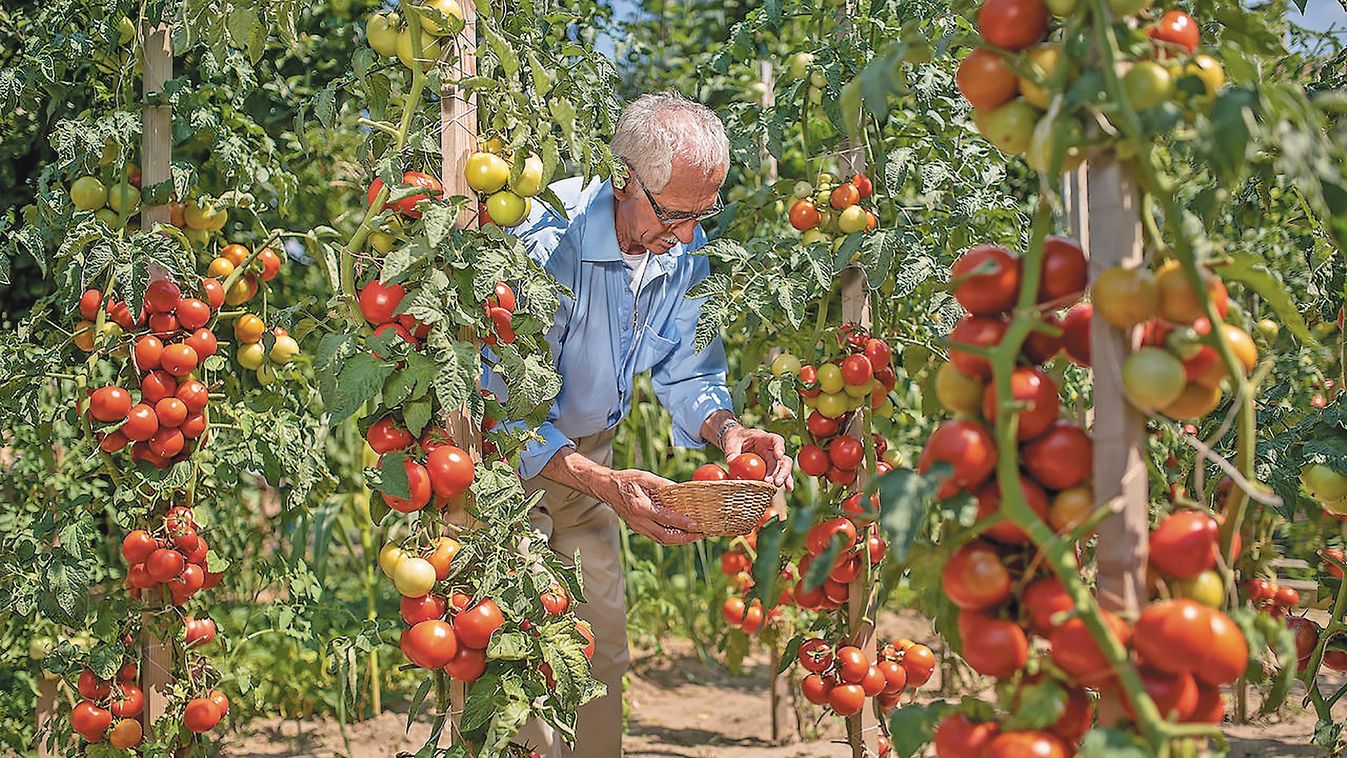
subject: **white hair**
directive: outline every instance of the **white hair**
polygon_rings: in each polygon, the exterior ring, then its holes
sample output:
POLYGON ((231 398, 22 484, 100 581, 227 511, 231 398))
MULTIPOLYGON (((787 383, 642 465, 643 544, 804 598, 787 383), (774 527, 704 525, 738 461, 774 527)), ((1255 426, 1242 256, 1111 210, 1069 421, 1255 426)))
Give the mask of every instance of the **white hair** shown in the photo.
POLYGON ((652 192, 658 193, 664 191, 671 175, 675 153, 708 178, 728 169, 729 160, 729 142, 722 123, 711 110, 676 93, 642 95, 624 109, 619 119, 611 145, 612 154, 628 163, 641 182, 652 192))

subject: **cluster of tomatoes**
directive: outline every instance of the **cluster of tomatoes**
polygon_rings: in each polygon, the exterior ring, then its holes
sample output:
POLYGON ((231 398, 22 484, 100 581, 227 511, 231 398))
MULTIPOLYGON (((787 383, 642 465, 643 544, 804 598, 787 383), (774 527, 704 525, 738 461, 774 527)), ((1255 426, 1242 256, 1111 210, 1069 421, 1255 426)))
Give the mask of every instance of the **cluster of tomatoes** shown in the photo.
MULTIPOLYGON (((849 585, 861 572, 866 560, 871 567, 880 563, 887 551, 887 545, 872 523, 862 536, 852 518, 841 516, 824 520, 811 526, 805 537, 806 554, 798 562, 799 580, 789 589, 795 604, 804 609, 825 611, 840 608, 850 598, 849 585), (814 562, 835 548, 832 564, 826 577, 820 585, 810 589, 806 581, 814 562)), ((878 515, 878 496, 871 496, 873 509, 863 516, 868 519, 878 515)), ((858 493, 846 502, 860 501, 858 493)))
POLYGON ((202 361, 215 354, 219 343, 209 325, 223 300, 224 291, 217 281, 207 278, 202 285, 207 301, 187 296, 170 280, 156 280, 148 286, 139 319, 134 318, 126 304, 104 298, 99 290, 87 289, 80 299, 79 312, 84 320, 76 327, 75 342, 82 350, 94 350, 93 329, 100 308, 106 308, 109 319, 104 325, 104 335, 110 340, 124 332, 138 332, 130 352, 140 385, 140 402, 135 402, 130 391, 116 384, 93 389, 86 407, 91 422, 96 426, 101 451, 115 453, 131 445, 131 458, 163 468, 189 455, 207 431, 208 387, 194 376, 202 361))
POLYGON ((254 256, 246 246, 236 243, 223 246, 216 257, 211 260, 207 269, 208 276, 221 281, 228 280, 238 269, 243 268, 245 272, 238 276, 225 294, 225 304, 231 306, 241 305, 251 300, 259 290, 259 280, 265 282, 273 280, 281 270, 284 259, 269 247, 260 248, 254 256))
MULTIPOLYGON (((1197 419, 1215 410, 1222 399, 1222 385, 1228 378, 1226 368, 1217 350, 1212 325, 1182 266, 1173 259, 1161 262, 1153 273, 1147 268, 1113 267, 1100 273, 1091 291, 1097 315, 1122 330, 1144 324, 1142 347, 1128 356, 1122 370, 1123 385, 1130 402, 1146 413, 1160 413, 1177 420, 1197 419)), ((1246 375, 1254 369, 1258 358, 1257 347, 1248 333, 1236 326, 1222 322, 1219 327, 1246 375)), ((1198 268, 1208 299, 1222 320, 1229 312, 1229 296, 1221 279, 1206 268, 1198 268)))
MULTIPOLYGON (((722 604, 722 616, 730 625, 750 635, 757 634, 766 624, 781 618, 781 606, 786 605, 791 597, 788 589, 782 592, 776 607, 766 609, 758 598, 747 602, 741 595, 732 594, 722 604)), ((727 577, 731 590, 744 594, 756 584, 752 575, 758 532, 756 528, 748 534, 734 538, 729 549, 720 558, 720 572, 727 577)), ((788 565, 781 573, 782 581, 790 581, 792 571, 788 565)), ((769 512, 763 516, 758 528, 776 516, 769 512)))
MULTIPOLYGON (((95 219, 112 229, 121 229, 140 212, 142 203, 142 173, 135 164, 126 164, 125 168, 117 173, 108 184, 97 176, 85 175, 76 178, 67 189, 72 204, 77 211, 92 212, 95 219)), ((203 199, 189 199, 184 202, 170 202, 170 224, 179 229, 195 245, 204 247, 211 233, 222 230, 228 219, 227 210, 203 199)))
POLYGON ((415 51, 410 28, 398 13, 381 11, 371 14, 366 21, 366 38, 371 48, 385 58, 397 57, 402 64, 412 70, 416 61, 424 68, 439 61, 443 53, 444 38, 453 37, 464 29, 465 23, 463 12, 457 0, 428 0, 409 7, 418 15, 421 29, 421 47, 419 51, 415 51))
POLYGON ((207 570, 208 543, 200 532, 191 509, 184 506, 174 506, 165 513, 161 526, 152 532, 145 529, 135 529, 124 537, 120 550, 128 565, 125 586, 135 599, 140 599, 144 591, 165 588, 173 605, 181 606, 200 590, 213 588, 219 584, 222 575, 207 570))
MULTIPOLYGON (((822 638, 814 637, 803 640, 798 651, 798 664, 808 673, 801 682, 802 695, 811 703, 828 707, 839 716, 848 717, 855 715, 864 709, 866 698, 874 698, 883 712, 887 713, 897 707, 902 693, 909 688, 915 689, 926 683, 934 672, 936 659, 929 647, 905 639, 880 646, 874 663, 858 646, 843 642, 835 645, 822 638)), ((880 755, 884 754, 887 744, 880 744, 880 755)))
POLYGON ((129 661, 123 664, 112 681, 99 679, 89 668, 82 671, 77 680, 76 689, 81 699, 72 709, 71 720, 73 730, 89 743, 98 743, 106 739, 114 748, 129 749, 140 745, 143 736, 142 727, 137 718, 145 707, 145 696, 138 684, 139 671, 135 662, 129 661))
POLYGON ((479 223, 483 225, 491 223, 507 228, 519 225, 532 211, 532 198, 543 190, 544 166, 541 159, 535 155, 509 157, 499 148, 500 140, 491 140, 484 148, 470 155, 464 166, 464 176, 470 187, 479 194, 479 223), (521 161, 517 166, 513 161, 521 161))
POLYGON ((820 173, 816 185, 803 181, 797 182, 794 188, 795 200, 789 210, 789 220, 793 228, 803 233, 801 240, 805 244, 831 242, 834 235, 843 236, 859 232, 871 232, 878 228, 878 219, 875 213, 860 203, 873 195, 873 182, 863 173, 855 173, 849 181, 838 181, 832 174, 820 173))
MULTIPOLYGON (((1062 68, 1069 65, 1061 41, 1043 42, 1049 35, 1050 15, 1066 16, 1075 11, 1075 0, 984 0, 977 17, 977 27, 987 46, 972 51, 960 64, 955 78, 958 88, 973 108, 972 119, 979 131, 1003 153, 1025 154, 1032 168, 1047 171, 1050 129, 1035 129, 1049 108, 1059 76, 1064 77, 1062 88, 1069 86, 1077 71, 1062 68)), ((1129 105, 1139 113, 1174 100, 1177 94, 1214 96, 1224 83, 1224 72, 1220 62, 1208 54, 1195 54, 1200 43, 1198 23, 1184 11, 1169 10, 1144 27, 1152 43, 1142 58, 1125 62, 1121 83, 1129 105), (1179 84, 1185 79, 1192 79, 1193 86, 1179 84)), ((1064 168, 1068 170, 1083 160, 1083 131, 1078 123, 1069 120, 1064 168)), ((1116 16, 1134 16, 1148 11, 1151 0, 1110 0, 1116 16)))

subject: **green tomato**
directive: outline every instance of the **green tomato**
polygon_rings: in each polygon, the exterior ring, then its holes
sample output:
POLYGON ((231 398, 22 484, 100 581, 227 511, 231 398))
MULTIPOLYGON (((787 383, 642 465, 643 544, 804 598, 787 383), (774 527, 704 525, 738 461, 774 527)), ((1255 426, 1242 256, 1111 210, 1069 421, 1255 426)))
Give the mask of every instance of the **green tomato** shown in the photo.
POLYGON ((793 54, 787 59, 785 68, 786 72, 790 79, 798 81, 803 79, 808 75, 810 66, 813 64, 814 57, 811 53, 805 52, 798 52, 793 54))
POLYGON ((1221 62, 1212 56, 1205 54, 1197 54, 1184 68, 1184 74, 1198 77, 1203 83, 1207 96, 1214 96, 1221 88, 1225 81, 1225 74, 1221 62))
POLYGON ((808 98, 811 104, 818 106, 822 104, 823 98, 823 90, 817 87, 811 85, 808 89, 808 98))
POLYGON ((260 341, 253 343, 248 343, 240 346, 236 354, 237 361, 243 368, 253 370, 260 369, 264 364, 267 354, 266 350, 260 341))
POLYGON ((821 71, 813 71, 810 75, 810 82, 811 86, 821 89, 827 87, 827 76, 821 71))
POLYGON ((396 237, 386 232, 376 230, 370 232, 367 238, 371 247, 381 254, 386 255, 392 250, 396 242, 396 237))
POLYGON ((1303 468, 1301 474, 1301 480, 1308 491, 1318 499, 1326 503, 1347 499, 1347 477, 1327 465, 1315 463, 1303 468))
POLYGON ((522 222, 527 215, 531 207, 531 199, 523 198, 507 190, 502 190, 491 195, 487 201, 487 210, 493 222, 502 227, 513 227, 522 222))
POLYGON ((773 375, 779 377, 789 373, 792 376, 797 376, 802 366, 801 360, 795 356, 789 353, 783 353, 775 357, 771 364, 770 369, 773 375))
POLYGON ((843 389, 844 393, 854 398, 865 398, 870 396, 873 388, 873 378, 869 383, 857 385, 846 384, 843 389))
POLYGON ((120 228, 121 224, 121 219, 119 214, 107 208, 101 208, 94 212, 95 219, 112 229, 120 228))
POLYGON ((141 196, 140 190, 124 181, 112 186, 108 191, 107 204, 109 208, 120 215, 131 216, 140 208, 141 196))
POLYGON ((83 176, 72 183, 69 193, 72 202, 77 209, 87 211, 92 211, 102 208, 108 201, 108 191, 99 180, 92 176, 83 176))
POLYGON ((817 368, 816 379, 819 387, 823 393, 834 394, 842 391, 845 384, 841 369, 837 364, 829 362, 823 364, 817 368))
POLYGON ((1171 581, 1171 586, 1178 597, 1191 599, 1211 608, 1220 608, 1224 605, 1225 597, 1225 586, 1218 572, 1211 570, 1207 570, 1194 577, 1186 579, 1176 579, 1171 581))
POLYGON ((1061 43, 1044 43, 1029 49, 1026 54, 1026 67, 1037 68, 1036 73, 1041 76, 1042 84, 1032 77, 1021 75, 1019 81, 1021 95, 1031 105, 1042 110, 1047 110, 1052 93, 1049 87, 1055 78, 1063 56, 1061 43))
POLYGON ((1066 17, 1072 14, 1075 10, 1079 0, 1045 0, 1045 4, 1051 13, 1059 17, 1066 17))
POLYGON ((436 579, 436 571, 433 565, 427 560, 420 557, 408 556, 399 562, 394 570, 393 577, 394 584, 399 593, 407 597, 419 597, 427 594, 434 586, 436 579))
POLYGON ((273 365, 265 363, 256 369, 256 376, 259 384, 265 387, 271 385, 277 378, 277 370, 273 365))
POLYGON ((542 190, 543 172, 543 163, 539 157, 531 155, 526 158, 519 178, 510 184, 510 190, 520 197, 534 197, 542 190))
POLYGON ((366 38, 371 48, 384 57, 391 58, 397 54, 398 28, 402 21, 397 13, 376 13, 368 17, 366 24, 366 38))
MULTIPOLYGON (((1048 172, 1054 146, 1055 131, 1055 122, 1046 115, 1036 125, 1025 158, 1029 166, 1035 170, 1044 173, 1048 172)), ((1061 172, 1073 171, 1084 159, 1084 151, 1078 146, 1084 142, 1083 131, 1077 118, 1067 115, 1058 115, 1058 119, 1070 120, 1061 136, 1067 147, 1061 165, 1061 172)))
POLYGON ((381 569, 387 577, 392 578, 397 567, 408 555, 400 546, 394 543, 388 543, 381 550, 378 557, 378 562, 381 569))
POLYGON ((1266 341, 1270 342, 1275 341, 1279 334, 1279 326, 1277 322, 1271 319, 1264 318, 1256 323, 1256 328, 1266 341))
POLYGON ((455 35, 464 29, 464 19, 463 12, 457 0, 429 0, 420 5, 421 9, 435 11, 421 16, 423 30, 437 37, 455 35))
POLYGON ((863 231, 867 225, 867 215, 865 209, 858 205, 853 205, 843 210, 837 218, 837 226, 840 231, 845 234, 849 234, 863 231))
POLYGON ((475 152, 467 159, 464 169, 465 178, 470 187, 480 193, 489 194, 499 191, 506 185, 510 174, 510 165, 501 157, 492 152, 475 152))
POLYGON ((793 187, 793 197, 797 199, 805 199, 810 197, 814 192, 814 188, 810 183, 803 181, 797 181, 793 187))
POLYGON ((807 245, 818 243, 828 244, 830 239, 829 235, 818 228, 814 228, 804 232, 801 238, 802 244, 807 245))
POLYGON ((410 28, 404 28, 397 33, 395 52, 398 58, 408 69, 412 69, 415 62, 419 62, 423 70, 433 66, 439 59, 441 55, 441 47, 438 38, 430 34, 423 32, 421 36, 421 49, 418 54, 413 48, 410 28))
POLYGON ((816 408, 819 413, 827 418, 834 419, 839 417, 846 413, 849 408, 849 399, 847 395, 840 393, 823 393, 816 397, 816 408))
POLYGON ((290 362, 298 354, 300 350, 298 342, 292 337, 288 335, 279 335, 268 355, 269 359, 276 364, 285 364, 290 362))
POLYGON ((1170 405, 1182 395, 1186 382, 1186 375, 1182 362, 1164 349, 1144 347, 1129 355, 1123 364, 1122 377, 1125 393, 1130 401, 1141 410, 1148 412, 1170 405))
POLYGON ((29 643, 28 654, 30 659, 36 661, 42 660, 49 656, 54 649, 55 645, 54 641, 49 637, 33 637, 29 643))
POLYGON ((1132 66, 1123 77, 1122 83, 1127 100, 1133 109, 1140 111, 1155 107, 1169 100, 1174 93, 1174 81, 1168 69, 1162 65, 1152 61, 1139 61, 1132 66))
POLYGON ((1039 112, 1023 100, 1017 99, 1000 106, 985 117, 983 134, 996 148, 1009 155, 1018 155, 1026 152, 1031 142, 1034 128, 1038 120, 1039 112))
POLYGON ((134 41, 136 34, 136 27, 134 22, 128 17, 122 17, 118 23, 118 41, 120 45, 125 46, 134 41))

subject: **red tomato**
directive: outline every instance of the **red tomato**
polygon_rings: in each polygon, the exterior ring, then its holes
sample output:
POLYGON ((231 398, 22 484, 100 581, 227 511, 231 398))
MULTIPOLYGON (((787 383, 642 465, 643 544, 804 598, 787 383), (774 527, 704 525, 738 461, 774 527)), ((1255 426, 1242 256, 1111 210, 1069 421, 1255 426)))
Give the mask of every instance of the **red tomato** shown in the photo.
POLYGON ((1196 704, 1189 718, 1189 722, 1200 723, 1220 724, 1223 720, 1225 709, 1220 687, 1199 681, 1196 684, 1198 696, 1196 704))
POLYGON ((75 705, 71 713, 70 719, 72 728, 77 732, 87 741, 92 743, 100 741, 112 722, 112 714, 107 710, 98 706, 92 702, 85 700, 75 705))
POLYGON ((359 306, 363 316, 372 325, 380 325, 388 323, 394 319, 394 315, 405 294, 405 289, 399 284, 383 285, 376 279, 361 289, 358 296, 359 306))
POLYGON ((559 615, 566 612, 570 606, 570 597, 566 590, 558 584, 554 583, 551 588, 551 591, 541 594, 540 599, 545 611, 549 615, 559 615))
POLYGON ((495 602, 490 599, 484 599, 476 605, 459 613, 454 622, 454 628, 460 642, 464 645, 473 649, 484 650, 487 646, 492 635, 504 622, 502 612, 495 602))
POLYGON ((150 450, 156 455, 166 459, 171 458, 181 452, 185 444, 185 438, 181 431, 175 428, 160 428, 148 441, 150 450))
MULTIPOLYGON (((1038 369, 1023 367, 1014 370, 1011 377, 1012 401, 1020 408, 1016 432, 1016 438, 1022 441, 1032 439, 1042 434, 1057 420, 1059 410, 1058 387, 1047 374, 1038 369)), ((994 423, 997 419, 999 405, 994 383, 989 383, 984 393, 983 416, 994 423)))
POLYGON ((269 248, 263 248, 258 254, 257 260, 261 266, 262 271, 261 278, 264 281, 270 281, 277 276, 282 266, 283 262, 280 256, 269 248))
POLYGON ((983 750, 1000 731, 996 722, 972 722, 963 713, 955 713, 942 721, 934 732, 934 746, 938 758, 968 758, 982 755, 983 750))
POLYGON ((1284 609, 1288 609, 1297 606, 1300 600, 1298 591, 1290 587, 1278 587, 1272 600, 1280 607, 1284 609))
POLYGON ((161 399, 155 406, 155 412, 161 427, 177 428, 186 420, 188 409, 183 401, 175 397, 161 399))
POLYGON ((181 297, 181 292, 178 286, 170 280, 160 279, 150 283, 145 291, 144 302, 147 307, 154 311, 164 313, 170 313, 174 311, 181 297))
POLYGON ((1012 579, 999 554, 987 542, 973 541, 958 548, 947 561, 942 572, 942 586, 946 594, 954 604, 965 610, 985 610, 1000 604, 1009 597, 1012 579))
POLYGON ((143 402, 134 406, 129 410, 126 421, 120 429, 121 433, 128 439, 139 442, 149 440, 159 429, 158 419, 152 407, 143 402))
POLYGON ((206 645, 213 641, 218 631, 214 621, 210 618, 196 619, 190 616, 185 618, 185 644, 187 648, 192 649, 206 645))
POLYGON ((174 396, 178 389, 178 385, 176 379, 165 371, 155 370, 146 375, 141 381, 142 403, 148 407, 166 397, 174 396))
POLYGON ((1060 579, 1054 576, 1047 576, 1034 581, 1025 588, 1021 596, 1021 606, 1028 616, 1033 631, 1041 636, 1048 637, 1055 626, 1052 620, 1060 614, 1065 614, 1074 610, 1074 602, 1064 587, 1060 579))
POLYGON ((185 329, 194 330, 203 327, 210 321, 211 309, 207 303, 195 298, 184 298, 177 303, 176 314, 180 326, 185 329))
POLYGON ((1000 733, 990 740, 980 754, 980 758, 1068 758, 1075 753, 1062 743, 1060 739, 1051 733, 1040 731, 1018 731, 1000 733))
POLYGON ((808 444, 800 448, 797 458, 797 462, 802 472, 810 476, 822 476, 826 474, 830 465, 829 455, 817 445, 808 444))
MULTIPOLYGON (((978 519, 986 518, 1000 511, 1002 499, 999 482, 993 477, 975 492, 978 519)), ((1006 519, 982 532, 986 537, 1005 544, 1024 544, 1030 541, 1028 535, 1010 519, 1006 519)), ((1028 478, 1021 476, 1020 481, 1022 493, 1028 504, 1041 519, 1046 520, 1049 507, 1048 499, 1045 492, 1028 478)))
POLYGON ((1196 511, 1179 511, 1163 519, 1151 534, 1149 540, 1151 565, 1166 575, 1177 578, 1191 578, 1213 567, 1219 554, 1219 525, 1210 515, 1196 511))
POLYGON ((831 644, 820 638, 810 638, 802 642, 798 651, 798 658, 801 665, 805 670, 816 673, 824 671, 832 664, 835 656, 831 644))
MULTIPOLYGON (((437 179, 421 172, 408 171, 403 174, 402 182, 407 185, 432 190, 427 194, 413 194, 391 203, 385 202, 384 209, 395 208, 404 215, 410 218, 419 218, 422 214, 416 207, 418 203, 431 197, 438 198, 442 193, 442 185, 437 179)), ((373 181, 367 194, 367 205, 372 205, 377 195, 385 187, 382 179, 376 177, 373 181)))
POLYGON ((179 329, 180 325, 176 316, 172 313, 151 313, 148 318, 148 327, 153 333, 162 338, 168 338, 175 334, 179 329))
POLYGON ((989 50, 978 49, 972 52, 961 61, 956 74, 956 86, 974 108, 991 111, 1012 100, 1019 91, 1017 75, 1003 56, 989 50))
POLYGON ((873 379, 874 373, 870 360, 864 354, 853 354, 846 357, 841 363, 841 370, 844 382, 849 385, 857 386, 866 385, 873 379))
POLYGON ((134 684, 124 683, 120 685, 121 693, 111 704, 110 709, 113 715, 122 718, 134 718, 143 710, 145 703, 144 692, 134 684))
POLYGON ((855 186, 862 200, 870 198, 873 193, 873 182, 865 173, 854 173, 851 180, 851 184, 855 186))
POLYGON ((829 203, 832 208, 836 210, 842 210, 855 205, 859 202, 860 198, 858 189, 853 185, 848 182, 840 185, 833 189, 829 196, 829 203))
POLYGON ((1161 42, 1170 43, 1181 47, 1191 54, 1197 49, 1200 41, 1200 31, 1198 25, 1193 18, 1183 11, 1172 10, 1166 12, 1157 23, 1148 29, 1147 33, 1151 38, 1161 42))
POLYGON ((941 498, 949 498, 961 491, 975 488, 988 478, 994 469, 997 457, 994 440, 984 427, 975 422, 963 420, 951 420, 943 423, 929 438, 918 461, 918 471, 925 474, 935 463, 946 463, 953 469, 936 494, 941 498))
POLYGON ((125 448, 129 441, 119 429, 106 434, 99 433, 99 449, 108 453, 115 453, 125 448))
POLYGON ((226 294, 220 281, 214 278, 204 278, 202 281, 202 289, 212 310, 218 310, 224 303, 226 294))
POLYGON ((151 578, 158 582, 167 582, 181 575, 185 567, 185 560, 181 553, 173 549, 167 548, 156 548, 145 562, 146 571, 151 578))
POLYGON ((83 319, 89 321, 95 321, 102 302, 102 294, 98 289, 86 289, 79 300, 78 311, 83 319))
POLYGON ((221 714, 222 718, 228 715, 229 707, 229 702, 224 693, 217 689, 213 689, 208 694, 207 698, 216 705, 221 714))
POLYGON ((425 467, 429 475, 431 488, 437 498, 449 500, 465 492, 472 484, 474 477, 474 464, 467 452, 457 447, 446 445, 438 447, 427 455, 425 467))
POLYGON ((947 338, 950 349, 950 360, 961 373, 971 377, 980 377, 985 381, 990 379, 992 375, 990 363, 980 355, 958 349, 960 345, 981 348, 991 348, 1000 343, 1007 329, 1007 323, 999 318, 974 316, 970 315, 963 318, 951 331, 947 338))
MULTIPOLYGON (((1180 722, 1188 720, 1197 707, 1199 695, 1197 685, 1190 673, 1171 673, 1141 665, 1139 672, 1147 693, 1154 702, 1163 718, 1180 722)), ((1130 715, 1134 715, 1129 701, 1122 697, 1123 710, 1130 715)))
POLYGON ((183 722, 187 729, 195 733, 201 733, 208 732, 216 726, 223 716, 218 706, 208 698, 195 698, 187 702, 184 712, 183 722))
POLYGON ((400 612, 403 619, 409 626, 414 626, 423 621, 442 619, 446 613, 447 605, 445 598, 431 594, 418 597, 403 596, 400 602, 400 612))
POLYGON ((414 512, 424 507, 430 500, 432 486, 430 477, 426 467, 409 458, 404 460, 403 464, 409 488, 409 497, 405 498, 394 496, 386 492, 382 493, 383 500, 391 509, 405 513, 414 512))
POLYGON ((160 363, 164 345, 160 339, 152 335, 145 335, 135 340, 134 355, 136 367, 141 371, 148 371, 160 368, 160 363))
POLYGON ((203 327, 197 330, 183 341, 184 345, 192 349, 200 361, 215 354, 218 347, 217 339, 211 330, 203 327))
POLYGON ((789 221, 794 228, 800 231, 806 231, 817 226, 822 218, 812 201, 805 199, 798 199, 792 205, 789 212, 789 221))
POLYGON ((816 440, 824 440, 836 435, 841 427, 837 419, 830 419, 817 411, 813 411, 806 417, 806 427, 810 435, 816 440))
POLYGON ((1022 50, 1041 40, 1047 31, 1048 19, 1048 10, 1043 0, 985 0, 978 14, 977 23, 978 29, 986 40, 993 45, 1011 50, 1022 50))
POLYGON ((138 529, 127 534, 122 543, 121 551, 128 564, 144 563, 158 547, 158 543, 146 530, 138 529))
POLYGON ((885 660, 878 663, 877 667, 885 678, 885 684, 883 692, 887 694, 895 694, 900 693, 905 689, 907 680, 906 672, 900 664, 894 661, 885 660))
POLYGON ((1042 435, 1027 443, 1022 449, 1024 466, 1030 475, 1044 487, 1056 490, 1066 489, 1081 484, 1089 477, 1092 467, 1092 446, 1090 438, 1080 427, 1060 421, 1042 435))
POLYGON ((801 690, 806 700, 816 705, 823 705, 828 703, 829 694, 833 688, 833 684, 817 673, 812 673, 804 677, 801 683, 801 690))
POLYGON ((1214 611, 1191 599, 1177 599, 1154 603, 1144 608, 1135 624, 1133 632, 1133 648, 1149 666, 1160 671, 1175 674, 1188 672, 1201 665, 1213 645, 1213 632, 1209 616, 1214 611))
POLYGON ((765 461, 755 453, 741 453, 728 461, 729 471, 729 478, 739 480, 763 481, 767 475, 765 461))
MULTIPOLYGON (((1052 336, 1044 332, 1035 330, 1027 337, 1023 347, 1024 354, 1032 363, 1039 364, 1048 362, 1060 352, 1063 346, 1063 335, 1052 336)), ((1053 312, 1045 312, 1040 316, 1043 324, 1060 332, 1064 325, 1062 319, 1053 312)))
POLYGON ((907 676, 908 683, 914 687, 919 687, 927 682, 934 671, 936 660, 933 652, 926 645, 913 645, 902 652, 903 656, 900 662, 907 676))
POLYGON ((1286 620, 1286 625, 1294 633, 1295 645, 1298 658, 1302 671, 1316 646, 1322 629, 1315 621, 1302 616, 1289 616, 1286 620))
POLYGON ((1062 345, 1069 358, 1077 364, 1088 367, 1091 362, 1090 324, 1092 320, 1093 308, 1092 304, 1076 304, 1066 312, 1062 322, 1063 333, 1062 338, 1062 345))
POLYGON ((190 380, 176 387, 175 396, 184 403, 189 413, 198 414, 204 410, 208 402, 209 396, 208 389, 204 383, 196 380, 190 380))
POLYGON ((848 553, 856 543, 858 535, 854 524, 848 518, 840 517, 821 522, 811 527, 806 537, 806 548, 811 554, 816 555, 824 552, 832 541, 835 534, 840 534, 844 537, 840 554, 848 553))
POLYGON ((191 346, 184 344, 174 344, 165 347, 161 356, 161 364, 164 370, 172 376, 179 377, 185 376, 195 370, 199 362, 198 354, 191 346))
POLYGON ((1082 250, 1074 240, 1060 236, 1050 236, 1045 242, 1040 282, 1036 299, 1039 303, 1054 302, 1060 307, 1066 307, 1077 302, 1088 285, 1088 265, 1082 250))
MULTIPOLYGON (((1106 658, 1094 642, 1083 621, 1078 617, 1067 620, 1055 628, 1050 635, 1051 657, 1054 663, 1083 686, 1100 688, 1110 685, 1115 675, 1106 658)), ((1130 639, 1131 631, 1127 624, 1111 613, 1105 611, 1102 616, 1105 623, 1122 644, 1126 645, 1130 639)))
MULTIPOLYGON (((869 338, 866 343, 864 351, 874 370, 876 379, 880 378, 880 372, 888 368, 892 358, 892 351, 888 343, 881 339, 875 338, 869 338)), ((891 383, 885 382, 886 386, 892 388, 891 383)))
POLYGON ((422 668, 440 668, 451 662, 459 650, 459 643, 454 628, 446 621, 437 618, 421 621, 403 632, 400 647, 410 662, 422 668))
MULTIPOLYGON (((871 665, 860 683, 864 693, 868 697, 876 697, 884 693, 887 684, 887 680, 883 671, 875 665, 871 665)), ((894 667, 902 670, 895 663, 894 667)))
POLYGON ((728 480, 730 477, 727 471, 718 464, 708 463, 700 466, 696 469, 692 477, 692 481, 719 481, 728 480))
POLYGON ((864 444, 856 438, 848 435, 843 435, 832 440, 829 444, 827 450, 830 462, 834 467, 847 471, 854 471, 859 468, 864 460, 864 444))
POLYGON ((90 669, 83 669, 77 680, 77 690, 80 696, 89 700, 97 700, 108 696, 111 691, 110 685, 105 681, 98 679, 90 669))
POLYGON ((516 297, 513 289, 503 282, 498 282, 495 286, 493 295, 489 297, 487 302, 490 307, 495 308, 501 308, 512 314, 516 307, 517 303, 516 297))
POLYGON ((476 650, 460 645, 454 658, 442 668, 451 679, 466 682, 476 681, 484 673, 486 666, 485 652, 476 650))
POLYGON ((963 656, 974 669, 984 675, 996 678, 1007 678, 1027 665, 1029 649, 1027 636, 1018 625, 1010 621, 990 617, 971 611, 962 611, 959 616, 958 623, 963 645, 963 656))
POLYGON ((862 688, 856 684, 842 684, 832 688, 828 694, 828 703, 834 712, 841 716, 850 717, 860 712, 865 703, 865 694, 862 688))
POLYGON ((400 426, 394 416, 390 415, 382 418, 369 427, 366 434, 366 439, 371 448, 377 453, 382 454, 404 449, 410 446, 414 440, 411 434, 400 426))
POLYGON ((1013 308, 1018 297, 1021 274, 1021 263, 1008 250, 996 245, 980 245, 962 253, 952 266, 950 274, 956 300, 975 316, 994 316, 1013 308))
POLYGON ((116 386, 106 386, 93 391, 90 396, 89 413, 95 419, 102 422, 113 422, 120 421, 126 418, 132 407, 131 395, 125 390, 116 386))

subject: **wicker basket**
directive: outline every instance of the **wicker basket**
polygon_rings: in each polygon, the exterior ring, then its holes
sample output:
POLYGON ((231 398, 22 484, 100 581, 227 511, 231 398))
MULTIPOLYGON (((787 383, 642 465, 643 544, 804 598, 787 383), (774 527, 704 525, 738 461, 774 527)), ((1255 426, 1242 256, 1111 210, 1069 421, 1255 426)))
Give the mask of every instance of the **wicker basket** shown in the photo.
POLYGON ((744 535, 756 528, 772 499, 777 487, 767 482, 744 480, 724 480, 720 481, 697 481, 675 484, 656 491, 651 498, 656 505, 688 516, 700 525, 700 532, 705 535, 723 537, 744 535))

